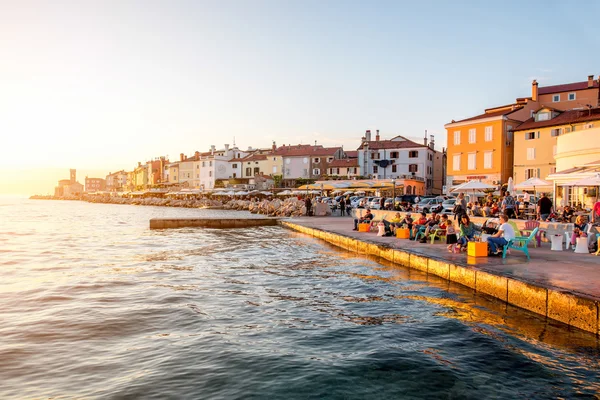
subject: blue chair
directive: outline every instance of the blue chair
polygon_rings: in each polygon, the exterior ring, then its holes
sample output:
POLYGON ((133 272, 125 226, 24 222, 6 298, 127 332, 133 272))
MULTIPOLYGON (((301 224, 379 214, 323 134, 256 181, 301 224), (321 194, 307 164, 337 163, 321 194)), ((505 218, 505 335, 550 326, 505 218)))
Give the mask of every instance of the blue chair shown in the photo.
POLYGON ((507 244, 503 248, 503 253, 502 257, 505 258, 508 249, 513 249, 519 251, 523 251, 527 257, 528 260, 530 260, 528 249, 528 245, 530 241, 534 240, 539 230, 539 227, 536 227, 530 234, 528 237, 516 237, 513 239, 509 240, 507 244))

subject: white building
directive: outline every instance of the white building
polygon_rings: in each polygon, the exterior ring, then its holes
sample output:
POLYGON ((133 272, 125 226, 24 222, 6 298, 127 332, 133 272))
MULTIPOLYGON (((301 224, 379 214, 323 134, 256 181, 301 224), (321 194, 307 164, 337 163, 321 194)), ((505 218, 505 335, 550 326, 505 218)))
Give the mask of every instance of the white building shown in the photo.
POLYGON ((225 144, 224 149, 216 150, 215 145, 211 146, 210 152, 201 153, 199 159, 199 168, 200 174, 199 187, 203 189, 214 189, 216 180, 237 178, 241 176, 241 163, 230 163, 231 160, 243 158, 250 153, 241 150, 236 147, 230 148, 229 144, 225 144))
POLYGON ((375 179, 410 178, 424 181, 426 194, 433 194, 435 152, 433 139, 428 146, 426 137, 423 144, 419 144, 401 136, 397 136, 389 140, 381 140, 378 130, 375 139, 371 141, 371 133, 368 129, 358 150, 358 164, 362 175, 375 179))

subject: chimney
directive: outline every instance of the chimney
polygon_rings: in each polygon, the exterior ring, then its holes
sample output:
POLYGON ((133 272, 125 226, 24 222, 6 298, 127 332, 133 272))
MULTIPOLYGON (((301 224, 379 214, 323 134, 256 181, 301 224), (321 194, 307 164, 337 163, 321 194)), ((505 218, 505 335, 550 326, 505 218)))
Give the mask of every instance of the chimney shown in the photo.
POLYGON ((180 153, 180 161, 184 161, 184 154, 182 153, 180 153))
POLYGON ((428 146, 427 130, 425 130, 424 141, 424 145, 427 146, 428 146))
POLYGON ((588 88, 592 88, 594 85, 594 75, 589 75, 588 78, 588 88))
POLYGON ((433 150, 434 148, 435 143, 434 140, 434 135, 430 135, 430 146, 433 150))
POLYGON ((201 152, 197 151, 195 153, 195 159, 198 160, 200 159, 200 153, 201 152))
POLYGON ((275 151, 276 151, 276 143, 274 140, 272 143, 272 150, 275 151))
POLYGON ((215 149, 215 145, 211 145, 211 155, 214 156, 215 149))
POLYGON ((225 152, 228 152, 229 148, 229 144, 225 144, 224 146, 225 148, 225 152))
POLYGON ((141 162, 138 162, 138 167, 141 167, 141 162))
POLYGON ((538 84, 536 80, 533 80, 532 85, 532 101, 537 102, 538 100, 538 84))
POLYGON ((380 141, 380 137, 379 130, 378 128, 376 131, 376 141, 380 141))
POLYGON ((365 137, 366 135, 366 141, 371 141, 371 132, 370 130, 366 130, 365 137))

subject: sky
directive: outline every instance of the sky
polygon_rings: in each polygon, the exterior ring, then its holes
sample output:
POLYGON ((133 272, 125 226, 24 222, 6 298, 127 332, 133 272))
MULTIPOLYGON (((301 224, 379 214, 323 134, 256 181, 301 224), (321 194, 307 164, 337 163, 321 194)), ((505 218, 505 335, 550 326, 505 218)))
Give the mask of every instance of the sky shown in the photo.
POLYGON ((531 81, 536 78, 541 86, 587 80, 588 74, 600 75, 600 60, 594 15, 600 15, 600 2, 509 1, 501 2, 462 1, 257 1, 160 1, 156 0, 56 1, 0 0, 0 137, 2 145, 0 193, 52 193, 58 179, 68 177, 68 168, 76 168, 81 183, 86 175, 100 177, 119 169, 132 170, 137 164, 163 155, 176 160, 179 155, 235 143, 241 148, 316 142, 355 151, 366 129, 380 129, 383 140, 398 135, 422 139, 425 130, 434 135, 438 150, 446 144, 445 123, 482 113, 485 108, 509 103, 531 93, 531 81))

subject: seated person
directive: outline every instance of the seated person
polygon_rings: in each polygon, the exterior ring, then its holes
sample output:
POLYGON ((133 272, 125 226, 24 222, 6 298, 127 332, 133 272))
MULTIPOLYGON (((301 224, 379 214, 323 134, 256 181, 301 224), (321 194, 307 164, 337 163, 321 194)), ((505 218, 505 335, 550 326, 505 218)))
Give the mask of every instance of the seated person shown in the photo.
POLYGON ((472 215, 477 216, 481 216, 482 214, 481 208, 478 201, 473 204, 472 211, 472 215))
POLYGON ((426 229, 425 227, 425 234, 424 239, 428 238, 432 231, 433 232, 434 232, 438 229, 446 229, 446 225, 448 224, 448 217, 446 214, 442 214, 442 216, 436 215, 433 220, 433 223, 428 224, 426 229))
POLYGON ((422 212, 419 219, 414 223, 412 228, 411 231, 410 239, 416 238, 416 234, 422 229, 424 230, 428 221, 427 214, 424 212, 422 212))
POLYGON ((575 221, 573 235, 572 233, 571 240, 571 245, 574 246, 576 245, 576 239, 580 237, 587 237, 586 228, 587 228, 587 224, 586 224, 582 215, 578 215, 580 216, 577 216, 575 221))
POLYGON ((435 229, 439 228, 441 217, 436 212, 432 212, 432 216, 431 217, 426 224, 425 233, 423 237, 421 238, 421 242, 425 242, 429 235, 429 233, 435 229))
POLYGON ((474 223, 470 221, 470 218, 465 214, 463 214, 459 222, 459 226, 460 236, 458 239, 459 248, 462 250, 466 249, 468 241, 473 241, 477 229, 476 228, 474 223))
POLYGON ((566 206, 565 206, 561 216, 562 222, 566 223, 570 223, 572 222, 572 218, 574 214, 574 210, 568 205, 566 206))
POLYGON ((484 233, 489 234, 493 234, 497 233, 500 223, 498 218, 488 218, 483 224, 481 229, 484 233))
POLYGON ((497 233, 489 237, 487 240, 491 255, 492 254, 501 254, 503 250, 502 249, 508 242, 510 240, 515 238, 515 234, 514 230, 510 224, 508 224, 508 217, 504 213, 500 217, 500 225, 497 233))
POLYGON ((362 217, 358 219, 354 219, 354 228, 353 230, 357 231, 358 229, 358 224, 361 223, 370 223, 373 219, 374 217, 369 208, 366 209, 366 214, 362 217))
POLYGON ((410 213, 407 213, 404 219, 401 224, 401 226, 402 226, 406 225, 409 230, 412 229, 413 223, 414 222, 412 218, 410 213))
POLYGON ((490 201, 487 201, 482 209, 482 214, 484 217, 488 217, 491 215, 492 209, 492 204, 494 204, 490 201))
POLYGON ((492 205, 491 210, 491 215, 497 215, 499 211, 498 203, 496 202, 495 201, 492 205))

